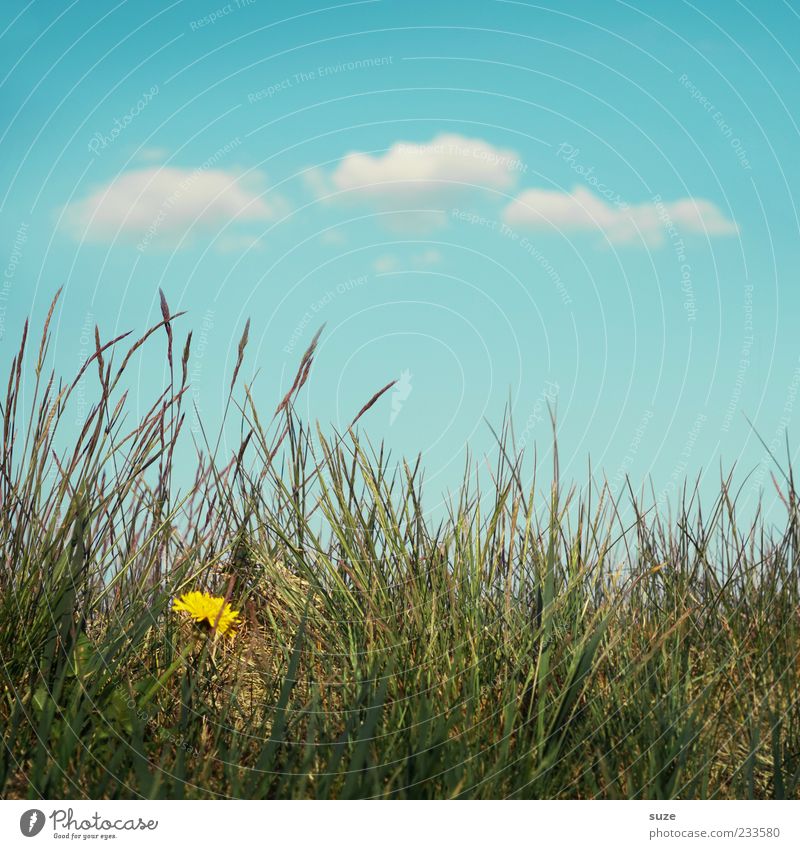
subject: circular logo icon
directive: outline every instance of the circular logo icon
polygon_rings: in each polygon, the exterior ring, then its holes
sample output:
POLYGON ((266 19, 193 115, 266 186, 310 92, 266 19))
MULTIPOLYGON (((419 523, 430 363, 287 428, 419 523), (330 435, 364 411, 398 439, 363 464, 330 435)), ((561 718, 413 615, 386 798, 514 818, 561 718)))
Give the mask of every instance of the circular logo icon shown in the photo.
POLYGON ((20 821, 20 829, 23 835, 30 837, 38 835, 44 827, 45 821, 45 815, 41 810, 35 809, 30 809, 22 814, 20 821))

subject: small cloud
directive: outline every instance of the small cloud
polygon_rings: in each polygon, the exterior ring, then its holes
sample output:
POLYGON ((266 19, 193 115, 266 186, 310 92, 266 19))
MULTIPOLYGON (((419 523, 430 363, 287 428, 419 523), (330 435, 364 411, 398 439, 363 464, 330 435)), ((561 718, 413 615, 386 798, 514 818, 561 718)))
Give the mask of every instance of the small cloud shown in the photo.
POLYGON ((389 273, 397 269, 400 264, 398 257, 391 254, 385 254, 378 257, 372 264, 373 270, 377 273, 389 273))
POLYGON ((422 252, 412 256, 412 263, 417 266, 422 267, 428 267, 440 263, 442 259, 442 255, 437 249, 429 248, 422 252))
MULTIPOLYGON (((405 265, 399 256, 395 254, 383 254, 376 259, 372 264, 373 270, 377 273, 390 273, 399 269, 405 265)), ((442 258, 440 253, 437 249, 430 248, 410 256, 410 265, 419 268, 423 268, 432 266, 440 262, 442 258)))
POLYGON ((270 203, 242 182, 238 174, 220 169, 153 167, 130 171, 95 189, 89 196, 66 207, 65 216, 66 227, 77 240, 111 241, 119 237, 139 240, 139 245, 154 243, 164 246, 175 246, 189 233, 197 230, 212 231, 233 221, 260 221, 274 219, 284 207, 284 201, 278 196, 270 196, 270 203))
POLYGON ((320 234, 320 240, 323 244, 330 245, 344 245, 347 241, 347 237, 343 230, 336 228, 329 228, 320 234))
POLYGON ((674 225, 678 230, 715 236, 737 234, 738 228, 712 202, 701 198, 687 198, 667 203, 658 198, 651 202, 637 205, 615 204, 608 203, 583 187, 577 186, 570 192, 539 189, 525 190, 504 210, 504 219, 509 225, 522 229, 556 229, 566 232, 601 232, 613 243, 630 243, 642 240, 653 247, 663 244, 666 231, 674 225))
POLYGON ((137 154, 137 160, 145 162, 161 162, 167 159, 169 155, 169 151, 167 148, 159 147, 142 148, 137 154))

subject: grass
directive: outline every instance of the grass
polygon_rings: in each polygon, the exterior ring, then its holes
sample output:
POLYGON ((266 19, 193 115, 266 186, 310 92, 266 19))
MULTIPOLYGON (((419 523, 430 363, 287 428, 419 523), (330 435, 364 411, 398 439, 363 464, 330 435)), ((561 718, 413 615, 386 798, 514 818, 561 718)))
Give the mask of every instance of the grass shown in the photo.
MULTIPOLYGON (((31 353, 26 328, 2 404, 3 442, 0 466, 0 654, 2 659, 0 793, 7 798, 304 798, 797 798, 800 787, 798 500, 790 472, 777 483, 787 509, 785 528, 770 531, 760 518, 741 526, 730 479, 722 479, 716 503, 702 510, 696 491, 686 489, 670 520, 629 491, 617 498, 601 482, 568 488, 559 480, 557 459, 544 484, 522 487, 523 457, 514 450, 510 424, 499 430, 489 489, 478 492, 468 473, 444 520, 434 523, 425 512, 420 464, 395 463, 351 429, 327 435, 297 419, 293 406, 314 362, 316 338, 302 359, 294 384, 273 415, 257 410, 248 387, 238 385, 248 334, 242 336, 225 416, 241 421, 241 445, 223 457, 221 441, 205 436, 198 450, 194 484, 182 491, 172 479, 176 444, 191 437, 184 427, 191 339, 177 341, 178 320, 162 297, 163 319, 139 341, 97 339, 79 378, 64 383, 45 371, 50 331, 31 353), (135 425, 126 420, 125 370, 143 344, 166 346, 170 382, 135 425), (174 595, 195 588, 227 597, 244 621, 233 640, 190 628, 169 606, 174 595), (67 450, 57 448, 64 415, 90 377, 98 392, 81 432, 67 450), (23 373, 36 388, 22 413, 23 373)), ((355 417, 366 416, 387 386, 355 417)))

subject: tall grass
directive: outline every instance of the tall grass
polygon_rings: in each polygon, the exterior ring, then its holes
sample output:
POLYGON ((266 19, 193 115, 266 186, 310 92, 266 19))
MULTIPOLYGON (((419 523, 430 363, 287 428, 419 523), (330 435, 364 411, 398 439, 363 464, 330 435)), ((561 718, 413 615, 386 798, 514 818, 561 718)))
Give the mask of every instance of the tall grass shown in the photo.
MULTIPOLYGON (((76 378, 64 383, 47 371, 49 330, 33 352, 25 329, 2 406, 3 442, 0 466, 0 652, 2 660, 0 791, 5 797, 630 798, 797 798, 800 781, 798 499, 790 472, 779 482, 788 517, 781 533, 769 531, 759 517, 745 527, 737 521, 736 494, 723 478, 715 504, 702 509, 696 491, 687 491, 669 519, 629 492, 617 499, 602 482, 567 488, 559 478, 557 459, 545 485, 522 486, 524 457, 515 452, 509 423, 499 431, 489 488, 477 489, 469 474, 440 522, 426 515, 420 463, 395 463, 351 429, 328 435, 297 419, 293 406, 312 369, 317 339, 302 358, 294 384, 274 412, 257 410, 248 386, 239 383, 248 330, 240 342, 225 416, 241 421, 241 445, 225 454, 220 439, 204 433, 192 486, 181 491, 173 479, 176 445, 190 437, 184 432, 191 338, 177 341, 179 322, 162 297, 162 320, 139 340, 95 338, 95 351, 76 378), (170 598, 186 589, 206 589, 229 599, 245 621, 233 640, 192 632, 170 609, 170 598), (170 381, 135 424, 128 423, 124 374, 143 344, 166 346, 170 381), (93 373, 98 395, 70 449, 56 447, 77 387, 93 373), (20 410, 24 374, 34 385, 28 410, 20 410)), ((385 387, 365 404, 354 424, 378 401, 385 387)))

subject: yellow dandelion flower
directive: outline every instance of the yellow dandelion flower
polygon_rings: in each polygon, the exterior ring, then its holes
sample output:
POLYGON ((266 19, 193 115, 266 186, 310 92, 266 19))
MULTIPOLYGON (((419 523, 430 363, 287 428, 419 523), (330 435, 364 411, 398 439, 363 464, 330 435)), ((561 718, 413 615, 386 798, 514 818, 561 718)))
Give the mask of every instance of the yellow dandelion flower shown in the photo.
POLYGON ((239 612, 232 609, 223 597, 216 597, 204 592, 193 591, 185 594, 174 601, 172 609, 176 611, 187 613, 198 625, 208 628, 214 628, 219 635, 223 635, 227 633, 232 636, 239 622, 239 612))

